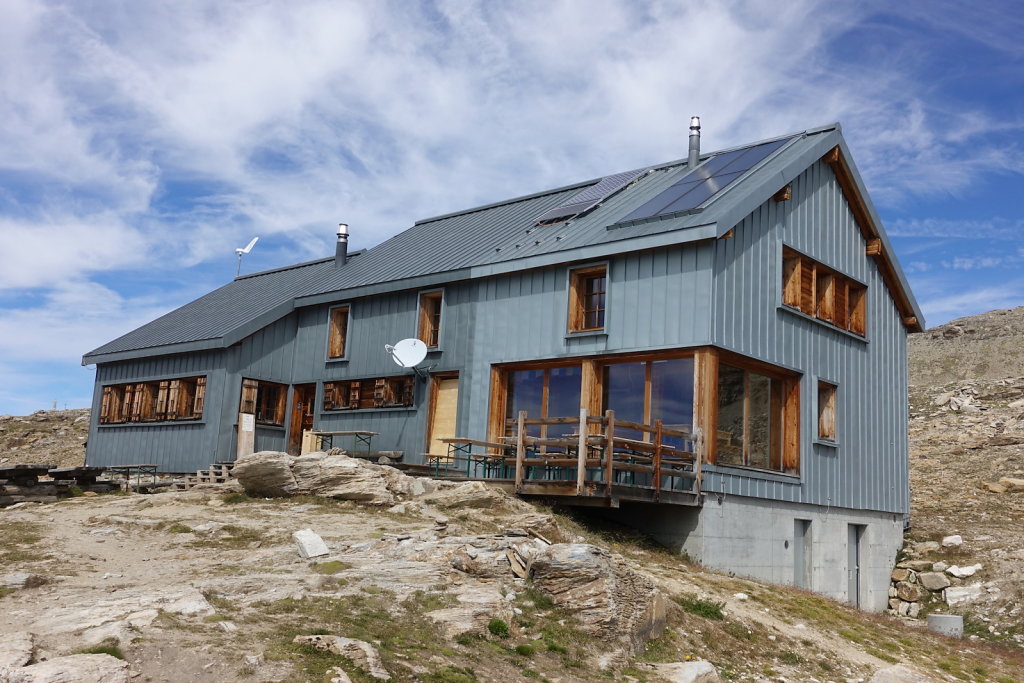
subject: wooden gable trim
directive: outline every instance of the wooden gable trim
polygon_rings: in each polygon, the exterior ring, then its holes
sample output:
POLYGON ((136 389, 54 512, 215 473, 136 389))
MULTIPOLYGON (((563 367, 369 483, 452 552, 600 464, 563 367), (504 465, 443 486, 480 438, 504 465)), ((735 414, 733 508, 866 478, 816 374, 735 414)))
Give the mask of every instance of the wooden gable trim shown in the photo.
POLYGON ((831 167, 866 244, 865 250, 875 263, 908 331, 919 332, 924 331, 915 315, 914 309, 896 274, 895 266, 890 255, 883 249, 878 228, 871 219, 866 203, 857 186, 849 166, 842 153, 841 148, 837 145, 823 156, 822 160, 831 167))

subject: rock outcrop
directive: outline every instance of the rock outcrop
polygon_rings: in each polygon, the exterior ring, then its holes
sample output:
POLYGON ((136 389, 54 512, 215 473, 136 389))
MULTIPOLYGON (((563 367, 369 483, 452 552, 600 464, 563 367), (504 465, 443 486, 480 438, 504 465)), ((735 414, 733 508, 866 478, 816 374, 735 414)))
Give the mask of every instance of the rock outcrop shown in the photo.
POLYGON ((585 631, 610 642, 623 641, 634 651, 640 650, 648 639, 660 637, 664 630, 666 618, 664 597, 649 579, 629 568, 621 559, 614 557, 606 550, 587 544, 554 544, 532 557, 528 568, 535 588, 551 596, 555 604, 573 613, 585 631))

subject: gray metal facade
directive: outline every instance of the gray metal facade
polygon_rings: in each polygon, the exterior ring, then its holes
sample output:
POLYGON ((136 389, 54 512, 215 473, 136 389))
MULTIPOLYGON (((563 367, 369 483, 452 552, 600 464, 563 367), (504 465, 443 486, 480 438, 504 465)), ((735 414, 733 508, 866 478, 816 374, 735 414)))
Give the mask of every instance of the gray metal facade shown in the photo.
MULTIPOLYGON (((159 320, 86 355, 98 367, 88 454, 90 465, 154 462, 167 471, 185 472, 233 458, 242 377, 291 384, 316 383, 319 409, 324 381, 407 374, 384 351, 384 344, 416 335, 419 291, 444 287, 440 345, 425 362, 434 372, 459 371, 458 434, 486 439, 492 364, 711 345, 801 372, 801 469, 799 477, 726 467, 708 467, 703 491, 799 503, 903 513, 908 507, 906 327, 877 268, 865 254, 865 243, 830 166, 818 160, 829 148, 843 144, 837 128, 807 132, 701 212, 640 225, 615 226, 615 222, 680 176, 679 163, 662 166, 598 211, 566 225, 530 229, 533 220, 587 183, 419 224, 337 269, 328 259, 242 279, 159 320), (787 245, 868 286, 868 334, 864 340, 781 306, 782 246, 787 245), (103 385, 198 375, 207 375, 206 411, 201 422, 97 425, 103 385), (608 296, 604 334, 567 335, 568 268, 591 263, 608 264, 608 296), (837 447, 814 441, 816 378, 839 384, 837 447), (216 325, 200 320, 162 340, 161 331, 192 315, 210 321, 231 299, 232 287, 254 303, 249 316, 216 325), (329 308, 342 302, 350 306, 346 360, 327 360, 329 308), (454 235, 436 255, 421 252, 451 230, 454 235), (793 199, 776 203, 770 195, 791 181, 793 199), (258 293, 269 286, 279 292, 263 301, 258 293), (458 235, 475 235, 460 252, 458 235)), ((413 408, 317 412, 315 427, 324 430, 364 429, 379 432, 373 448, 404 451, 413 463, 425 449, 428 386, 418 381, 413 408)), ((258 427, 256 449, 284 450, 286 429, 258 427)))

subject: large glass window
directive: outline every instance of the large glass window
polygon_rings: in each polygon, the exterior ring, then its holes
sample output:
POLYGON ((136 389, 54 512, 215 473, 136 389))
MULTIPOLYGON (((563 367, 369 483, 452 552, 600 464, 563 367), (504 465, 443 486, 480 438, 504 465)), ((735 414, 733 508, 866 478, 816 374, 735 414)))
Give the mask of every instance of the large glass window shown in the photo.
MULTIPOLYGON (((508 393, 506 403, 506 418, 513 420, 517 418, 520 411, 526 411, 529 417, 577 417, 580 411, 581 379, 581 366, 568 366, 539 369, 514 370, 508 373, 508 393)), ((528 426, 527 433, 532 436, 542 437, 559 435, 573 431, 577 425, 568 425, 563 429, 556 426, 534 426, 528 426)))
MULTIPOLYGON (((690 431, 692 426, 694 366, 692 357, 628 363, 605 364, 602 385, 602 410, 614 410, 616 420, 650 424, 660 419, 666 428, 690 431)), ((651 438, 649 434, 631 430, 617 430, 618 434, 627 438, 646 440, 651 438)), ((667 438, 664 443, 679 447, 685 446, 681 440, 667 438)))
POLYGON ((206 378, 201 376, 128 384, 107 385, 103 389, 99 423, 142 422, 180 420, 194 420, 202 418, 204 406, 206 378))
MULTIPOLYGON (((795 465, 786 465, 783 457, 786 405, 792 394, 790 390, 795 379, 770 377, 751 370, 721 363, 719 367, 718 398, 718 429, 716 437, 716 460, 717 464, 742 466, 795 473, 795 465)), ((797 410, 795 404, 787 410, 797 410)))

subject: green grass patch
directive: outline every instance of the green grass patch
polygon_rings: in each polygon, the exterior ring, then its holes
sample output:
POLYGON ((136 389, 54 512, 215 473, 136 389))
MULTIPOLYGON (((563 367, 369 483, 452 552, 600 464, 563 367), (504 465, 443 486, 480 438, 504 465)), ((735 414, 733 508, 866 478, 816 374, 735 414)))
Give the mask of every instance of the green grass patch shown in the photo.
POLYGON ((712 620, 724 620, 724 615, 722 610, 725 606, 725 602, 719 602, 701 599, 696 596, 688 594, 684 594, 673 597, 673 600, 683 608, 686 612, 712 620))
POLYGON ((504 639, 510 637, 510 629, 508 624, 503 620, 499 618, 493 618, 488 623, 487 628, 489 633, 496 637, 504 639))
POLYGON ((404 606, 409 609, 418 611, 422 613, 454 607, 459 604, 458 600, 455 596, 442 591, 429 591, 417 590, 408 598, 404 602, 404 606))
POLYGON ((331 560, 333 561, 321 562, 323 563, 315 562, 309 566, 316 573, 326 575, 330 575, 338 573, 351 567, 347 563, 337 560, 331 560))
POLYGON ((210 536, 188 542, 188 547, 196 548, 239 549, 247 548, 254 543, 268 541, 267 537, 260 530, 234 525, 226 525, 210 536))
POLYGON ((236 504, 250 502, 252 499, 244 493, 235 492, 222 496, 221 500, 227 504, 236 504))
POLYGON ((16 589, 5 586, 0 586, 0 599, 15 592, 16 589))
POLYGON ((791 651, 783 651, 778 654, 779 661, 785 664, 792 665, 796 665, 804 663, 806 661, 803 657, 796 653, 791 651))
POLYGON ((7 565, 39 559, 38 554, 22 547, 35 544, 43 539, 42 525, 38 523, 25 521, 5 521, 3 532, 0 536, 0 566, 7 565))
POLYGON ((462 668, 451 666, 446 666, 431 673, 425 675, 421 678, 426 683, 477 683, 479 679, 476 676, 474 670, 468 667, 462 668))
POLYGON ((554 608, 555 604, 552 598, 548 595, 532 587, 526 590, 521 594, 520 599, 526 601, 531 602, 536 609, 542 610, 546 610, 554 608))
POLYGON ((192 533, 194 530, 190 527, 184 524, 175 522, 166 529, 169 533, 192 533))
POLYGON ((116 640, 112 639, 106 639, 100 644, 87 648, 76 650, 76 654, 104 654, 109 655, 121 660, 125 660, 125 655, 118 645, 116 640))
POLYGON ((536 651, 533 645, 527 644, 520 644, 515 646, 514 651, 515 649, 516 654, 526 657, 532 657, 536 651))

